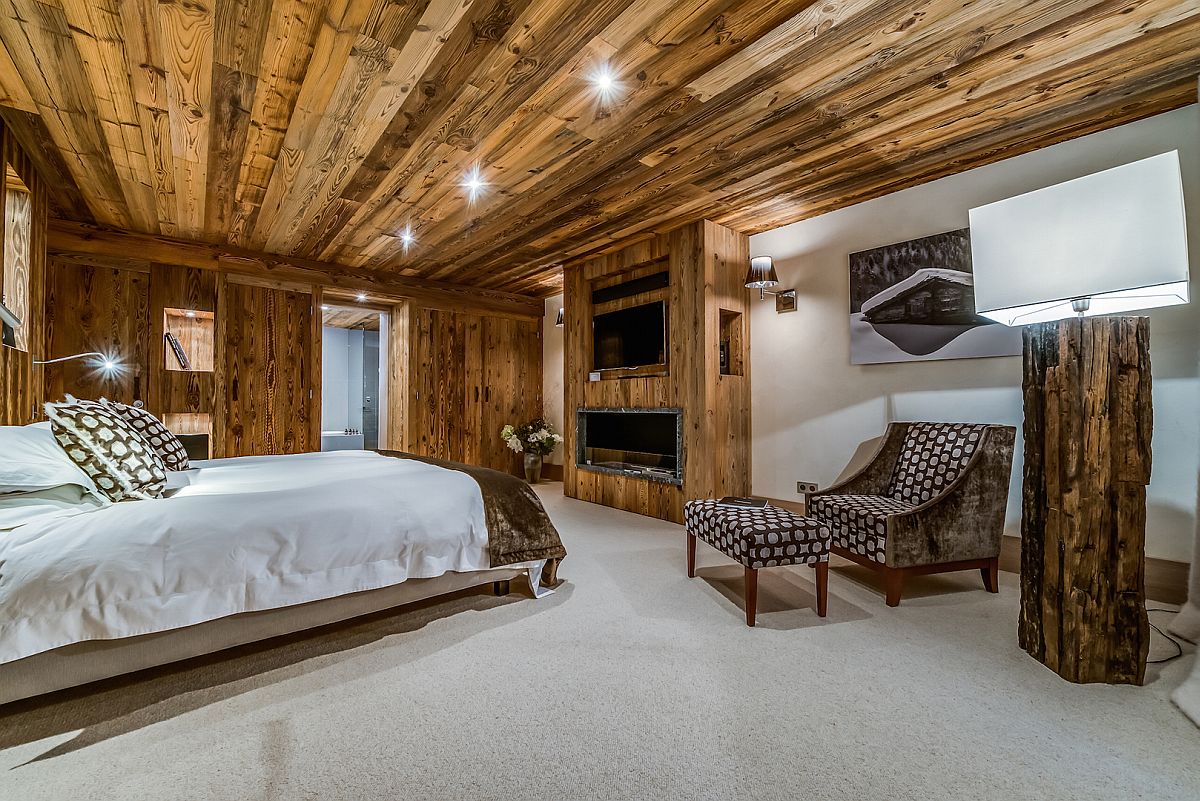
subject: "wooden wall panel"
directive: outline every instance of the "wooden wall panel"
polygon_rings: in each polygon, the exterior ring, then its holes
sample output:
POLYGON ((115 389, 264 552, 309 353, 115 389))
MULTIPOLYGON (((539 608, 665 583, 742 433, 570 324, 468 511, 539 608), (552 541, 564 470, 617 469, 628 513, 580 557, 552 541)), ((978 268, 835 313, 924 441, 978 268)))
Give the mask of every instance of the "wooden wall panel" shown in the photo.
POLYGON ((315 438, 311 416, 321 412, 312 402, 315 396, 313 364, 309 357, 313 345, 312 294, 229 283, 221 293, 217 318, 223 321, 223 352, 219 357, 223 370, 220 396, 216 398, 217 453, 224 456, 298 453, 320 449, 319 432, 315 438))
POLYGON ((750 259, 748 238, 723 226, 705 222, 705 247, 713 278, 712 294, 706 310, 705 361, 706 391, 713 399, 711 452, 719 456, 713 463, 717 467, 711 476, 711 494, 716 497, 727 495, 749 495, 751 491, 751 395, 749 306, 752 294, 744 287, 745 269, 750 259), (719 343, 722 311, 738 314, 734 325, 738 330, 732 335, 732 346, 740 349, 740 374, 725 375, 720 372, 719 343))
MULTIPOLYGON (((22 318, 27 318, 31 304, 29 294, 31 232, 33 213, 32 197, 12 169, 11 186, 7 181, 3 187, 5 197, 2 204, 4 227, 2 238, 3 277, 0 281, 0 295, 8 308, 22 318)), ((14 348, 24 351, 29 351, 29 329, 24 325, 15 331, 14 348)))
MULTIPOLYGON (((22 425, 40 419, 43 395, 40 368, 33 365, 33 360, 43 355, 43 305, 46 264, 46 236, 49 204, 47 186, 35 169, 33 162, 18 144, 7 126, 0 121, 0 169, 10 166, 29 191, 30 214, 27 279, 25 283, 29 301, 29 310, 22 337, 29 349, 23 350, 0 346, 0 425, 22 425)), ((0 253, 4 253, 4 226, 0 226, 0 253)), ((3 271, 0 269, 0 292, 3 292, 3 271)), ((0 198, 0 218, 4 217, 3 202, 0 198)))
POLYGON ((215 379, 214 371, 180 371, 167 369, 167 351, 165 341, 165 309, 217 312, 220 275, 212 271, 153 262, 151 269, 149 316, 149 334, 150 395, 148 403, 149 410, 160 417, 168 414, 211 415, 214 410, 215 379))
POLYGON ((43 367, 44 393, 47 400, 61 400, 68 393, 87 399, 107 398, 124 403, 147 399, 149 390, 149 327, 150 274, 140 271, 51 260, 47 276, 45 303, 45 352, 50 359, 91 351, 108 354, 120 362, 119 369, 110 375, 98 370, 90 360, 75 360, 43 367))
POLYGON ((680 522, 684 500, 750 492, 750 434, 748 293, 743 284, 749 256, 746 236, 704 220, 618 251, 568 265, 564 270, 565 294, 564 385, 566 397, 564 490, 569 496, 680 522), (668 375, 588 381, 592 357, 592 289, 646 273, 664 262, 668 267, 671 285, 668 294, 668 375), (683 410, 683 486, 578 469, 575 465, 575 411, 588 408, 678 408, 683 410), (720 375, 719 343, 721 310, 740 314, 742 376, 720 375))
POLYGON ((411 407, 409 385, 409 367, 412 354, 412 339, 411 304, 399 303, 392 307, 389 314, 388 374, 388 448, 396 450, 413 451, 409 438, 411 407))
POLYGON ((393 328, 406 330, 407 348, 398 362, 393 349, 393 384, 389 394, 394 446, 402 450, 522 474, 520 456, 508 449, 498 435, 503 425, 523 423, 542 414, 540 321, 407 306, 393 315, 393 328))

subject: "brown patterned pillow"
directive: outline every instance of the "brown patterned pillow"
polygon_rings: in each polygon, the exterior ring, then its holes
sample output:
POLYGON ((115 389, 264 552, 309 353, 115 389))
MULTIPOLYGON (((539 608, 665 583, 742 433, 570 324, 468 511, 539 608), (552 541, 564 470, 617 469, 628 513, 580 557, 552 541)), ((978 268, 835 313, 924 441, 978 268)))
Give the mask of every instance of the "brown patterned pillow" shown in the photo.
POLYGON ((168 471, 181 471, 189 469, 190 463, 186 450, 181 441, 156 417, 145 409, 120 403, 102 398, 100 402, 108 409, 120 415, 154 450, 162 459, 168 471))
POLYGON ((53 436, 68 457, 88 475, 101 493, 114 502, 135 499, 161 498, 166 482, 165 465, 153 448, 119 415, 94 402, 46 403, 45 410, 51 422, 53 436))

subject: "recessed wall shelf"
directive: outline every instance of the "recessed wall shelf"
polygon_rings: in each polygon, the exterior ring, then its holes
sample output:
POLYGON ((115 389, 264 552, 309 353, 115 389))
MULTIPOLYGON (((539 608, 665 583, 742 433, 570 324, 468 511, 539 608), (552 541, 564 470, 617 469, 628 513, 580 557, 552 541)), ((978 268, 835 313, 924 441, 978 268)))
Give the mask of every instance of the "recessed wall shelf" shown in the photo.
POLYGON ((210 311, 188 310, 167 307, 164 311, 164 366, 166 370, 180 372, 213 372, 214 366, 215 314, 210 311))
POLYGON ((732 375, 739 376, 743 375, 743 355, 744 351, 743 342, 743 322, 741 312, 724 309, 719 309, 719 371, 721 375, 732 375))

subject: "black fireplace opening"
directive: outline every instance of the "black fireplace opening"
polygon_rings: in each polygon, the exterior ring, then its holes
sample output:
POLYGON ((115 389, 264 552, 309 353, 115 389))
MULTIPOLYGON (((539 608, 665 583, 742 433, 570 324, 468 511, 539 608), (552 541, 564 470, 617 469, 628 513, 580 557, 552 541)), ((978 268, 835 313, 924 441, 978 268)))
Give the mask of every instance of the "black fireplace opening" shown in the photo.
POLYGON ((638 477, 678 484, 682 484, 682 412, 678 409, 579 409, 577 413, 577 466, 583 469, 638 477))

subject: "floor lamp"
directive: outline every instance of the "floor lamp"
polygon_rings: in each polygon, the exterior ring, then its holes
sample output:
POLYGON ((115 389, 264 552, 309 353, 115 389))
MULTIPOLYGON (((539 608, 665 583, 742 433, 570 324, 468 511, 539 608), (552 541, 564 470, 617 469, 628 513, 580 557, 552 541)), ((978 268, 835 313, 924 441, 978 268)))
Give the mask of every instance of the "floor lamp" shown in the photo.
POLYGON ((970 218, 977 312, 1006 325, 1024 326, 1024 447, 1020 643, 1027 652, 1070 682, 1143 683, 1149 640, 1144 587, 1146 487, 1150 480, 1152 416, 1148 318, 1128 312, 1189 302, 1188 254, 1179 157, 1174 151, 971 210, 970 218))

